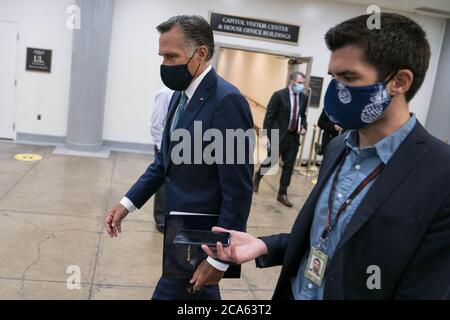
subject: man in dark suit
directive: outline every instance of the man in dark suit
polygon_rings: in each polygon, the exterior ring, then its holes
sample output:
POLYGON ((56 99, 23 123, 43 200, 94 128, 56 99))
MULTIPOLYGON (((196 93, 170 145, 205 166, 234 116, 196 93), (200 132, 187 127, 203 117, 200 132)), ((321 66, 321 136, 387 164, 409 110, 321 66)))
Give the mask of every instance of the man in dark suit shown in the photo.
MULTIPOLYGON (((257 238, 243 232, 231 232, 231 246, 227 248, 217 247, 218 258, 242 263, 255 258, 259 267, 283 265, 272 299, 450 299, 450 147, 427 132, 409 110, 408 104, 422 84, 429 63, 430 49, 425 33, 418 24, 405 16, 389 13, 380 13, 382 29, 368 29, 365 25, 371 15, 362 15, 343 22, 328 31, 324 38, 331 53, 328 72, 335 78, 330 82, 325 99, 325 109, 328 115, 349 132, 334 139, 328 145, 317 182, 299 214, 290 233, 257 238), (312 279, 305 267, 314 255, 326 263, 323 279, 312 279)), ((212 256, 217 256, 205 246, 201 247, 212 256)))
MULTIPOLYGON (((141 208, 163 183, 165 183, 166 197, 165 212, 178 211, 198 213, 219 214, 218 225, 245 231, 252 198, 252 184, 253 166, 250 159, 252 155, 250 138, 245 138, 245 150, 239 150, 230 161, 225 143, 217 148, 222 148, 223 158, 216 158, 211 164, 204 161, 203 152, 212 142, 202 140, 206 130, 213 129, 224 137, 226 132, 253 129, 253 121, 248 103, 236 88, 217 75, 210 63, 214 50, 214 42, 212 30, 207 22, 199 16, 176 16, 161 24, 156 28, 160 32, 159 53, 163 58, 161 69, 161 77, 166 86, 176 91, 171 99, 160 152, 156 154, 155 160, 116 206, 109 211, 105 220, 106 230, 111 237, 117 236, 121 231, 121 223, 128 213, 136 208, 141 208), (174 148, 182 144, 188 146, 188 150, 184 149, 177 153, 174 148), (178 145, 176 142, 178 133, 184 138, 178 145), (245 161, 238 163, 236 159, 244 154, 245 161), (198 138, 202 142, 197 146, 198 138)), ((221 299, 218 285, 207 285, 212 278, 215 282, 222 277, 228 265, 210 258, 198 265, 194 278, 206 285, 193 295, 189 281, 163 277, 159 280, 152 299, 221 299)))
MULTIPOLYGON (((304 135, 307 129, 306 110, 308 103, 308 96, 303 93, 305 77, 301 72, 292 72, 289 77, 289 84, 287 88, 275 92, 270 99, 264 119, 263 128, 267 130, 267 136, 263 137, 270 156, 270 144, 279 144, 279 151, 283 164, 277 200, 287 207, 293 207, 287 196, 287 189, 290 183, 293 170, 300 143, 300 135, 304 135), (279 141, 271 141, 267 138, 271 136, 271 130, 279 130, 279 141)), ((258 192, 260 182, 264 174, 263 170, 267 170, 274 164, 266 159, 255 174, 254 181, 254 191, 258 192)))
POLYGON ((322 112, 320 116, 318 121, 318 125, 323 131, 320 147, 318 151, 318 155, 323 155, 329 142, 343 132, 342 128, 340 127, 329 119, 324 109, 322 112))

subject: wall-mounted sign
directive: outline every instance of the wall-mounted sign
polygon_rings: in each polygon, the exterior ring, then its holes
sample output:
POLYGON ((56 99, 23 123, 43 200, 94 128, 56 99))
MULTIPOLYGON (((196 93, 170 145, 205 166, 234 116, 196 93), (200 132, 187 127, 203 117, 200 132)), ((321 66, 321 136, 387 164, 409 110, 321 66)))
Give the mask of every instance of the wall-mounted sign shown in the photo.
POLYGON ((284 42, 290 44, 298 44, 299 33, 300 31, 300 26, 283 23, 264 20, 260 19, 228 15, 216 13, 210 13, 210 24, 213 30, 217 32, 263 39, 265 40, 278 41, 284 42))
POLYGON ((310 107, 319 107, 320 105, 320 101, 323 83, 323 77, 319 77, 311 76, 309 85, 311 89, 311 96, 309 104, 310 107))
POLYGON ((52 50, 32 48, 27 48, 26 69, 28 71, 37 71, 50 73, 51 71, 52 50))

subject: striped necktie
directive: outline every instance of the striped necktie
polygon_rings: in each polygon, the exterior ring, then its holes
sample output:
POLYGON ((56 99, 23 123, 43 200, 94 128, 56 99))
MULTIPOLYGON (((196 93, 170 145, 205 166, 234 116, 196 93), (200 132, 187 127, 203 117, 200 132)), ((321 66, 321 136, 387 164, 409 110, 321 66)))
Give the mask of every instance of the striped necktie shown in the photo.
POLYGON ((183 91, 181 95, 181 97, 174 115, 171 126, 170 130, 171 134, 172 132, 176 127, 178 123, 180 118, 185 110, 187 105, 187 98, 188 98, 184 91, 183 91))
POLYGON ((294 93, 294 103, 292 117, 291 122, 289 126, 289 131, 292 132, 296 132, 297 130, 297 124, 298 110, 297 93, 294 93))

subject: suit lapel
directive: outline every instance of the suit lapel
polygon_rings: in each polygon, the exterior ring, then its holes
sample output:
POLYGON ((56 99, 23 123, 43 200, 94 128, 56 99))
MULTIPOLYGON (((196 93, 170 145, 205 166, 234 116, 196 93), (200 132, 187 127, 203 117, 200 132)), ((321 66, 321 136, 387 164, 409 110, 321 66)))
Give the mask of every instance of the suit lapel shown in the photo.
POLYGON ((306 112, 308 100, 308 96, 303 93, 302 92, 299 96, 299 102, 300 110, 299 115, 302 111, 303 112, 307 113, 306 112))
POLYGON ((168 110, 168 114, 167 114, 165 127, 163 135, 164 135, 163 140, 167 141, 164 145, 164 164, 167 172, 168 165, 170 162, 169 151, 171 142, 170 141, 170 129, 173 116, 180 100, 181 94, 181 92, 176 91, 178 92, 175 92, 168 110))
POLYGON ((286 88, 284 92, 282 98, 283 96, 284 103, 288 108, 290 114, 292 109, 291 102, 290 93, 289 88, 286 88))
MULTIPOLYGON (((303 111, 304 107, 304 103, 305 97, 303 93, 299 93, 298 98, 298 106, 297 121, 301 121, 301 115, 303 111)), ((297 125, 301 125, 301 122, 300 124, 297 125)))
POLYGON ((339 243, 337 250, 343 247, 348 240, 363 226, 382 204, 389 195, 393 193, 405 177, 420 161, 427 151, 422 144, 427 133, 418 122, 412 132, 400 146, 366 195, 356 210, 345 231, 339 243))
POLYGON ((181 97, 181 92, 177 91, 176 91, 170 105, 168 110, 167 121, 170 123, 175 112, 181 97))
MULTIPOLYGON (((331 160, 326 167, 321 168, 320 177, 318 180, 318 182, 310 194, 310 195, 302 208, 309 208, 305 212, 301 211, 299 215, 300 219, 302 219, 301 223, 307 223, 310 225, 314 216, 315 209, 318 200, 330 176, 334 171, 338 163, 343 156, 345 151, 345 147, 341 147, 331 160)), ((295 229, 297 222, 294 225, 293 230, 295 229)))
POLYGON ((197 89, 194 94, 191 98, 181 118, 180 117, 178 128, 187 128, 194 120, 196 116, 200 111, 204 105, 208 98, 209 94, 206 88, 200 85, 197 89))
POLYGON ((323 188, 327 182, 330 176, 334 171, 338 163, 342 158, 344 155, 346 148, 344 143, 344 139, 342 137, 342 143, 340 146, 340 148, 336 153, 328 164, 322 168, 321 169, 320 174, 320 178, 315 188, 317 191, 318 189, 317 199, 315 199, 315 203, 317 201, 319 196, 322 191, 323 188))

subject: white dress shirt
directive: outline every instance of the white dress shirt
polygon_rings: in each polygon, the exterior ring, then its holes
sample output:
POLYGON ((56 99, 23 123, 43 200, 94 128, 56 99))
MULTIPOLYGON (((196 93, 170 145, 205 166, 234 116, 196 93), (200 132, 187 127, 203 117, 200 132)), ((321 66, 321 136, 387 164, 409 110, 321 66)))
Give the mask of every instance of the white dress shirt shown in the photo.
MULTIPOLYGON (((294 101, 295 97, 294 93, 296 93, 292 90, 291 86, 289 86, 289 91, 291 107, 290 114, 289 128, 293 118, 294 114, 294 101)), ((301 129, 301 117, 299 117, 300 107, 301 109, 300 102, 300 94, 302 93, 297 93, 296 100, 297 98, 297 112, 295 116, 298 120, 297 125, 297 130, 300 131, 301 129)))
POLYGON ((156 95, 154 101, 154 109, 151 116, 150 125, 150 133, 157 148, 159 151, 161 148, 161 142, 169 106, 171 98, 174 92, 174 91, 164 86, 156 95))
MULTIPOLYGON (((201 82, 208 73, 212 68, 210 64, 196 79, 192 81, 188 88, 184 91, 187 97, 187 104, 186 108, 188 107, 190 99, 191 99, 201 82)), ((219 270, 224 272, 228 269, 229 265, 220 262, 208 256, 207 260, 210 265, 219 270)), ((120 202, 130 213, 136 209, 135 205, 126 197, 123 197, 120 202)))
POLYGON ((210 64, 196 79, 192 81, 188 88, 185 91, 185 93, 187 97, 187 105, 188 105, 190 100, 194 94, 201 82, 204 78, 209 72, 212 68, 212 67, 210 64))

